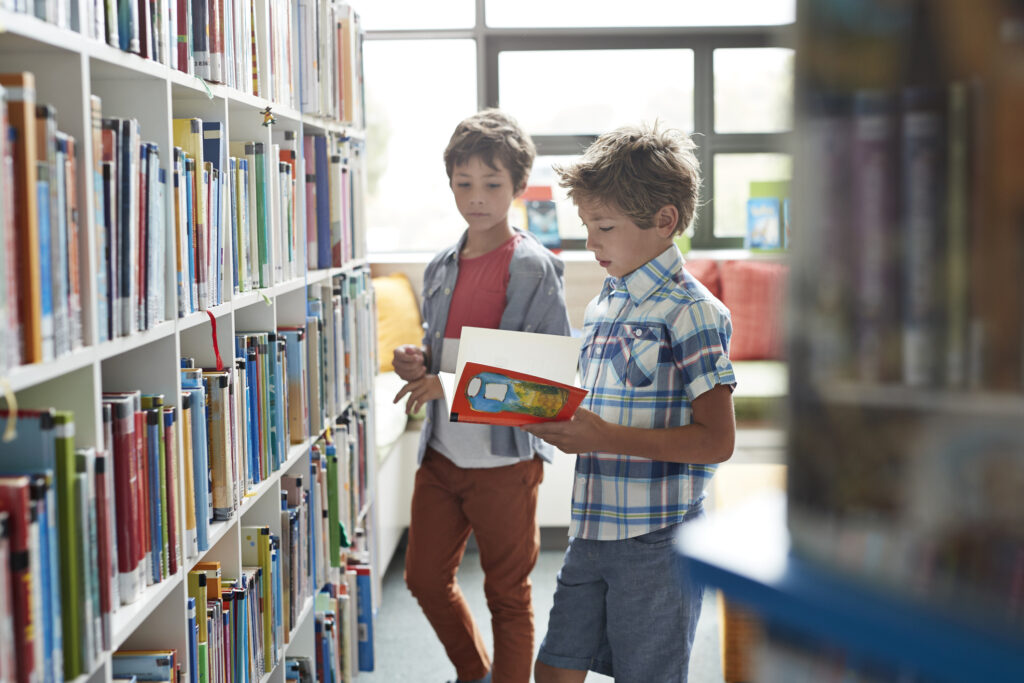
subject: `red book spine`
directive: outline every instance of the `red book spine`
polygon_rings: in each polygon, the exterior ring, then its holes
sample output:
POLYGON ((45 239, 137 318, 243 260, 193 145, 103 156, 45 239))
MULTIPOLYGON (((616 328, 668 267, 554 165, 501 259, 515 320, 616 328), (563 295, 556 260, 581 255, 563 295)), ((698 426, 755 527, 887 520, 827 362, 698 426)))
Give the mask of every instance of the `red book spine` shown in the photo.
MULTIPOLYGON (((123 576, 132 574, 138 565, 138 553, 137 516, 134 493, 138 490, 137 470, 135 464, 134 448, 133 419, 129 405, 125 402, 113 402, 112 407, 114 412, 113 427, 114 437, 113 452, 114 458, 115 502, 115 514, 118 521, 117 531, 118 539, 118 564, 119 574, 123 576)), ((122 600, 126 602, 131 600, 133 596, 122 593, 122 600)))
POLYGON ((177 8, 178 33, 175 38, 177 53, 177 69, 188 74, 193 72, 189 47, 190 38, 189 33, 191 29, 191 13, 190 8, 191 4, 190 0, 176 0, 177 8))
POLYGON ((36 625, 33 624, 31 599, 33 578, 30 572, 28 539, 29 533, 30 505, 29 492, 30 481, 28 477, 0 477, 0 510, 7 512, 10 528, 10 557, 14 616, 17 683, 34 683, 38 678, 34 656, 36 625))

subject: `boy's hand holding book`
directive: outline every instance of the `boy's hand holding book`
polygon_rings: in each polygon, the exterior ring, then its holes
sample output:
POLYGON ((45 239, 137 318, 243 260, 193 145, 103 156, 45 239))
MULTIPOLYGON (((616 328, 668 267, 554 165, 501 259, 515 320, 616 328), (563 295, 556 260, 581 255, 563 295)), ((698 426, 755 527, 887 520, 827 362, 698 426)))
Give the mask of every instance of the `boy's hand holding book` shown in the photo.
POLYGON ((522 429, 542 439, 567 454, 603 451, 607 446, 602 429, 607 423, 595 413, 584 408, 578 408, 570 420, 546 422, 524 425, 522 429))

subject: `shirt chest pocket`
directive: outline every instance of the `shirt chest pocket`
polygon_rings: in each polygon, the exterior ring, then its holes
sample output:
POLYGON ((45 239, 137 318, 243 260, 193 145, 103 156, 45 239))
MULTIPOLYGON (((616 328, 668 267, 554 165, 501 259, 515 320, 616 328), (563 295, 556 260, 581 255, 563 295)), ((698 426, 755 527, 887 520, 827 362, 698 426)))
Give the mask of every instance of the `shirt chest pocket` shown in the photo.
POLYGON ((650 325, 639 323, 627 323, 622 325, 618 335, 619 347, 614 356, 612 364, 619 379, 628 387, 637 388, 650 386, 654 380, 664 347, 664 329, 659 325, 650 325))

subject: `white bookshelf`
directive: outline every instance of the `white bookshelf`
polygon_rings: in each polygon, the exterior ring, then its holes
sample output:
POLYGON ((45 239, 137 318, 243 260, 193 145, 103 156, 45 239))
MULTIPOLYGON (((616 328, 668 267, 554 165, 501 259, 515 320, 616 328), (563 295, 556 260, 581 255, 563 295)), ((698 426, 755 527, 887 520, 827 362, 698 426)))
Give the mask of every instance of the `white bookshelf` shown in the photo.
MULTIPOLYGON (((75 414, 75 446, 103 448, 101 392, 134 389, 163 394, 165 404, 180 408, 181 385, 178 359, 191 355, 202 368, 215 364, 210 316, 204 311, 177 318, 176 291, 166 292, 165 321, 137 334, 98 343, 97 325, 95 235, 93 198, 90 94, 101 97, 103 117, 133 117, 140 121, 141 139, 159 145, 161 168, 172 178, 172 118, 195 117, 224 122, 226 140, 276 141, 282 131, 293 131, 298 141, 296 213, 300 221, 305 217, 303 134, 330 132, 363 140, 363 132, 341 121, 302 114, 293 108, 211 83, 26 15, 0 9, 0 72, 31 71, 36 77, 36 102, 56 106, 58 129, 74 137, 77 144, 78 194, 80 221, 80 270, 84 347, 51 362, 15 367, 6 378, 21 407, 51 407, 75 414), (261 109, 271 106, 277 124, 263 127, 261 109)), ((309 453, 315 437, 291 446, 281 468, 249 492, 230 521, 210 524, 209 549, 196 557, 184 557, 180 532, 178 573, 146 589, 138 600, 114 612, 112 649, 176 648, 186 682, 189 672, 187 629, 187 573, 198 560, 220 560, 224 577, 238 577, 241 564, 240 527, 261 524, 280 534, 280 480, 285 473, 309 477, 309 453)), ((209 309, 216 320, 217 341, 226 366, 233 357, 235 332, 275 330, 280 326, 305 324, 307 286, 329 283, 336 276, 370 268, 363 258, 336 268, 309 271, 261 290, 233 294, 230 255, 224 271, 224 302, 209 309)), ((288 643, 283 644, 279 664, 262 680, 284 683, 284 656, 303 655, 315 658, 312 598, 306 600, 288 643)), ((76 679, 84 683, 111 681, 111 658, 108 650, 90 672, 76 679)), ((181 421, 177 420, 177 472, 184 472, 181 421)), ((184 529, 184 491, 177 491, 178 530, 184 529)), ((371 463, 368 484, 371 516, 375 484, 375 464, 371 463)), ((363 396, 348 404, 372 406, 372 397, 363 396)), ((296 88, 298 83, 297 45, 292 46, 296 88)), ((167 202, 165 219, 172 225, 173 202, 167 202)))

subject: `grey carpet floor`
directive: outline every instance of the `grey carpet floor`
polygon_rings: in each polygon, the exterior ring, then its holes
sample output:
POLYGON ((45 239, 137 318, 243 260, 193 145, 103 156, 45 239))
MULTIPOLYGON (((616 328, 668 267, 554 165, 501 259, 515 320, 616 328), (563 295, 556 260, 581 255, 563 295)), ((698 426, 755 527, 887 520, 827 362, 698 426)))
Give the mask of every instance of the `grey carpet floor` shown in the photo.
MULTIPOLYGON (((403 582, 404 551, 400 547, 384 576, 382 601, 376 622, 375 647, 376 671, 360 673, 357 679, 359 683, 441 683, 455 678, 454 671, 433 631, 403 582)), ((706 591, 690 665, 690 683, 723 683, 719 646, 717 600, 715 591, 706 591)), ((532 576, 537 648, 545 632, 557 574, 562 560, 563 550, 542 550, 532 576)), ((483 576, 476 552, 467 552, 459 571, 459 582, 489 647, 493 645, 489 627, 490 619, 483 591, 483 576)), ((614 679, 590 672, 585 683, 607 683, 614 679)))

